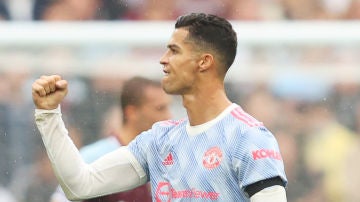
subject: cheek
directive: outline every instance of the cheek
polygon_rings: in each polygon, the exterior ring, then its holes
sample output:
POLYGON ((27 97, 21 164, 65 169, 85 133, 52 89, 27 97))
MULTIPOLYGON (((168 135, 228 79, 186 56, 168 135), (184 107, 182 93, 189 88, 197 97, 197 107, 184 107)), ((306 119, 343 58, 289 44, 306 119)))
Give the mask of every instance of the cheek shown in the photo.
POLYGON ((194 66, 188 65, 189 66, 184 66, 184 70, 181 72, 182 76, 181 77, 184 83, 185 84, 193 85, 191 84, 195 81, 196 75, 196 70, 194 66))
POLYGON ((183 75, 184 79, 189 79, 194 76, 195 72, 196 74, 197 67, 195 62, 191 60, 187 60, 185 61, 179 62, 176 67, 176 69, 178 74, 183 75))
POLYGON ((157 112, 158 116, 157 119, 160 120, 166 120, 171 118, 171 112, 168 110, 161 110, 163 111, 159 111, 157 112))
POLYGON ((181 69, 187 67, 192 67, 196 65, 196 61, 191 57, 187 55, 178 55, 170 57, 169 56, 169 61, 174 67, 181 68, 181 69))

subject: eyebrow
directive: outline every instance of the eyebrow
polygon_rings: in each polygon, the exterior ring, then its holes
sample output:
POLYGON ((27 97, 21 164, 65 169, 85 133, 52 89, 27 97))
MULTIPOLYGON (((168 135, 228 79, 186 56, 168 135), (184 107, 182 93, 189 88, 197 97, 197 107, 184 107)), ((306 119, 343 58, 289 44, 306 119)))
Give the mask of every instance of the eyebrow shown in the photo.
POLYGON ((167 45, 167 48, 172 49, 180 49, 180 47, 178 45, 174 44, 171 44, 167 45))

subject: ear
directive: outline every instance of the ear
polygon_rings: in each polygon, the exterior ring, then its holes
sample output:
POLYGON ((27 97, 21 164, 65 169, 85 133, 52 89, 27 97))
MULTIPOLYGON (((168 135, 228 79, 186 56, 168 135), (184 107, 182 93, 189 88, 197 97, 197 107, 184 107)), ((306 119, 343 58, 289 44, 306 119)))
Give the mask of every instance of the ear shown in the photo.
POLYGON ((136 116, 136 106, 132 105, 127 105, 124 109, 123 111, 124 115, 125 116, 127 120, 132 122, 136 116))
POLYGON ((199 64, 200 73, 201 72, 208 70, 212 65, 213 67, 214 62, 214 58, 213 55, 209 54, 203 54, 201 57, 201 58, 198 64, 199 64))

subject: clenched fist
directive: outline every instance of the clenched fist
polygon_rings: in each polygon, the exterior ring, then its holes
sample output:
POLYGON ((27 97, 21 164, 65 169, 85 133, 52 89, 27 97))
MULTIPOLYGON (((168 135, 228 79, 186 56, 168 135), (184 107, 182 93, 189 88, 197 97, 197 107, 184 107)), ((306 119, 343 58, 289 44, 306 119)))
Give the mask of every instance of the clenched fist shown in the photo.
POLYGON ((64 98, 68 92, 67 81, 62 79, 59 75, 53 75, 49 76, 42 76, 38 79, 32 84, 32 95, 34 103, 37 109, 44 109, 49 110, 57 108, 57 107, 64 98))

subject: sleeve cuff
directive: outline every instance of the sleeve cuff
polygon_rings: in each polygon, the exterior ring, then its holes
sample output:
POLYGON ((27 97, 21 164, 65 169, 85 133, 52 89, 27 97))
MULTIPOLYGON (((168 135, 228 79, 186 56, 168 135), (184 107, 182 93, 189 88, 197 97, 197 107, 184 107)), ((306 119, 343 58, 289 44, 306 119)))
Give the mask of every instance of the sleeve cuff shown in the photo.
POLYGON ((59 104, 58 107, 54 109, 50 110, 42 109, 35 109, 35 115, 44 114, 53 114, 51 113, 61 114, 61 108, 59 104))

